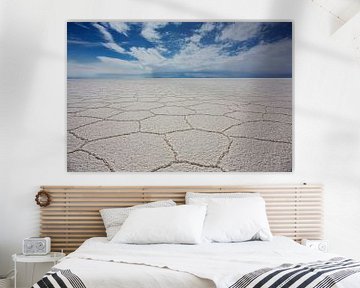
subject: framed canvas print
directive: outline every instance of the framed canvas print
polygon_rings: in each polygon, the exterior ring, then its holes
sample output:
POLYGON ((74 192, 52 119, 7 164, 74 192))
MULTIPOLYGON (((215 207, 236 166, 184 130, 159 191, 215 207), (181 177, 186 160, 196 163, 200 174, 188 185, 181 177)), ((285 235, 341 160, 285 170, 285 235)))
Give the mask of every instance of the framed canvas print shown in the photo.
POLYGON ((69 172, 168 172, 172 171, 191 172, 292 172, 292 23, 284 21, 270 22, 137 22, 106 21, 102 22, 67 22, 67 168, 69 172))

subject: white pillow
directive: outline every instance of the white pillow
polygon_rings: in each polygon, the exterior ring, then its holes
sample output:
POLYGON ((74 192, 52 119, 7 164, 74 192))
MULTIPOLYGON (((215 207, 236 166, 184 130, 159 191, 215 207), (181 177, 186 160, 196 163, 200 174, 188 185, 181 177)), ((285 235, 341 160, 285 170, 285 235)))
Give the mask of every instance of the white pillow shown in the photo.
POLYGON ((102 209, 99 211, 102 217, 104 225, 106 229, 107 237, 108 240, 111 240, 120 229, 122 225, 127 218, 130 212, 133 210, 141 208, 167 207, 176 206, 175 202, 171 200, 165 200, 163 201, 159 201, 142 204, 126 208, 116 208, 102 209))
POLYGON ((217 242, 239 242, 257 239, 262 240, 271 240, 272 236, 269 226, 266 213, 265 202, 262 197, 246 197, 248 198, 226 199, 212 199, 208 201, 207 212, 204 224, 203 232, 203 236, 206 241, 217 242))
POLYGON ((201 242, 202 230, 206 212, 206 205, 182 205, 174 207, 155 208, 149 209, 141 209, 133 210, 128 217, 119 231, 110 242, 117 243, 142 244, 155 244, 159 243, 178 244, 196 244, 201 242))
POLYGON ((241 198, 254 197, 258 197, 261 195, 258 193, 247 192, 241 193, 205 193, 187 192, 185 198, 186 205, 187 204, 206 204, 212 199, 224 198, 226 199, 241 198))

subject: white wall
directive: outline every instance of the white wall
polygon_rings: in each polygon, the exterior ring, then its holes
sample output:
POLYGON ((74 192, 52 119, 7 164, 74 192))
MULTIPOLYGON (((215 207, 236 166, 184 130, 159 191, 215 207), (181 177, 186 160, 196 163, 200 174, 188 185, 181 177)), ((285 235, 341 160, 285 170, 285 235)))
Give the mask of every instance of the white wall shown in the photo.
POLYGON ((11 266, 10 254, 19 251, 23 237, 38 235, 39 208, 34 204, 34 196, 40 185, 68 184, 73 185, 196 185, 206 184, 227 185, 261 183, 323 183, 325 187, 325 236, 329 241, 331 251, 359 258, 360 224, 360 69, 349 43, 341 41, 331 34, 341 23, 334 17, 309 0, 290 1, 286 0, 200 0, 196 1, 172 0, 110 0, 106 1, 96 0, 58 1, 52 0, 3 0, 0 5, 0 123, 1 127, 0 216, 0 274, 7 271, 11 266), (294 19, 295 26, 294 165, 293 173, 103 173, 66 173, 65 113, 66 95, 65 22, 72 19, 294 19))

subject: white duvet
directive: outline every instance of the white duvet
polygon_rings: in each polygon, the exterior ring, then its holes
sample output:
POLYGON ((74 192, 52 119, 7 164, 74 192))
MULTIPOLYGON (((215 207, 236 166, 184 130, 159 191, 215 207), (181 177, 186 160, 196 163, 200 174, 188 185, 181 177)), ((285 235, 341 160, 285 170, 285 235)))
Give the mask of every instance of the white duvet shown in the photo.
MULTIPOLYGON (((198 288, 212 287, 227 288, 243 275, 262 268, 278 266, 285 263, 304 263, 330 259, 337 256, 312 250, 301 245, 285 237, 274 237, 273 241, 255 241, 239 243, 209 243, 197 245, 172 245, 168 244, 148 245, 112 244, 104 238, 92 238, 88 240, 75 251, 67 256, 55 267, 61 269, 68 269, 81 278, 87 288, 99 287, 144 288, 181 288, 185 287, 198 288)), ((360 272, 344 279, 334 287, 360 288, 360 272)))

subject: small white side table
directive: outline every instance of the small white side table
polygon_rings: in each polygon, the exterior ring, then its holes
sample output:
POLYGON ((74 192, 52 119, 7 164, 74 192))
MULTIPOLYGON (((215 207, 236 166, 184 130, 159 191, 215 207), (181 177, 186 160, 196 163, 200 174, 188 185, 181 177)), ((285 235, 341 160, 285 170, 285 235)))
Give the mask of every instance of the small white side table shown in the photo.
MULTIPOLYGON (((51 261, 54 265, 58 263, 58 261, 64 257, 65 257, 65 253, 55 252, 50 252, 49 254, 36 256, 31 256, 20 254, 16 254, 12 255, 12 257, 14 264, 14 269, 15 273, 14 280, 14 288, 17 288, 17 263, 32 263, 36 266, 36 263, 44 263, 48 262, 51 263, 51 261)), ((32 270, 31 285, 33 285, 34 267, 33 265, 32 270)))

